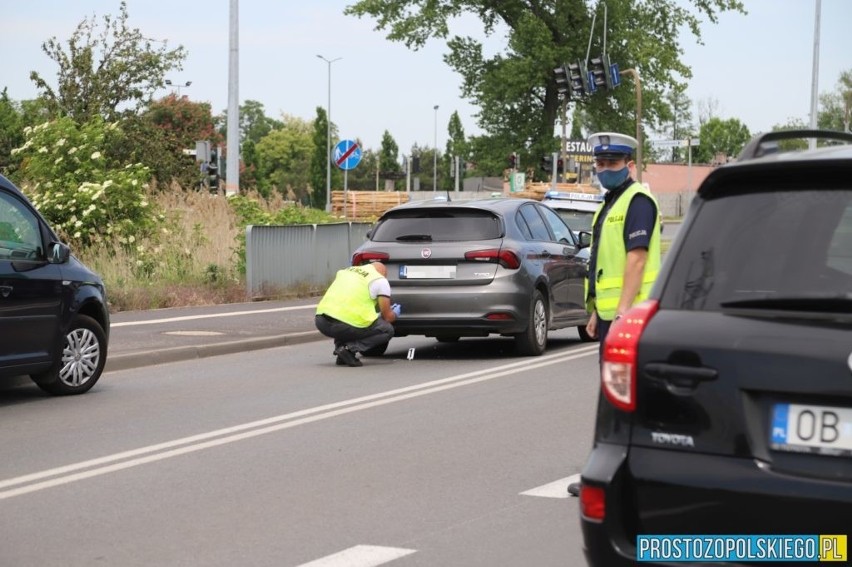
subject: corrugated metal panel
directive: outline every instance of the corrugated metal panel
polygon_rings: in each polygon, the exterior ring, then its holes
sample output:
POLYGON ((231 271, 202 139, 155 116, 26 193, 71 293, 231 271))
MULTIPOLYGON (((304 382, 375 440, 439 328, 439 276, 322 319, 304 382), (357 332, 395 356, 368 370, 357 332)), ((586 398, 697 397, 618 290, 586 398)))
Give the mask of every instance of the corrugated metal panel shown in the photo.
POLYGON ((365 240, 370 224, 355 222, 318 225, 274 226, 257 226, 251 225, 246 228, 246 279, 249 298, 263 297, 296 285, 306 285, 323 289, 333 278, 337 270, 350 264, 352 251, 365 240))

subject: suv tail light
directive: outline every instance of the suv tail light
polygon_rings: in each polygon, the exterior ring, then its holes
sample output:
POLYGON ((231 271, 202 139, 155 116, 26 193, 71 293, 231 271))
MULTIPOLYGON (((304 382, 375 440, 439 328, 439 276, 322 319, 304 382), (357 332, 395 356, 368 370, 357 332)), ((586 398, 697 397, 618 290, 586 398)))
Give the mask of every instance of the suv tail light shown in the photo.
POLYGON ((520 267, 520 261, 515 252, 507 249, 485 249, 481 250, 471 251, 465 253, 465 260, 498 263, 504 267, 510 269, 516 269, 520 267))
POLYGON ((651 318, 656 313, 659 303, 655 300, 648 300, 637 305, 631 309, 622 317, 613 323, 605 339, 601 375, 602 390, 610 403, 618 409, 628 412, 634 411, 636 406, 636 390, 638 345, 641 335, 651 318))
POLYGON ((601 521, 605 518, 606 507, 605 506, 605 491, 602 487, 592 486, 586 484, 582 484, 580 490, 580 510, 583 517, 590 520, 601 521))
POLYGON ((374 261, 385 262, 389 259, 389 254, 382 252, 356 252, 352 258, 352 265, 354 266, 363 265, 374 261))

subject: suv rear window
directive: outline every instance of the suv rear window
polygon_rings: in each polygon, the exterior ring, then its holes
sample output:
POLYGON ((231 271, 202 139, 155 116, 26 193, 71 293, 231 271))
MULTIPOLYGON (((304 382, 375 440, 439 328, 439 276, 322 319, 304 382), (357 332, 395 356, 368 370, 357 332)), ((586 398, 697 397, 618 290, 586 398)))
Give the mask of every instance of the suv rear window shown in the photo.
POLYGON ((424 209, 402 210, 388 214, 377 224, 371 236, 371 240, 381 242, 404 241, 467 241, 496 239, 502 237, 502 224, 500 218, 490 211, 471 209, 442 209, 424 209))
POLYGON ((672 309, 717 310, 725 304, 753 301, 847 297, 852 289, 852 190, 848 189, 754 192, 708 200, 701 204, 684 240, 661 298, 661 305, 672 309))

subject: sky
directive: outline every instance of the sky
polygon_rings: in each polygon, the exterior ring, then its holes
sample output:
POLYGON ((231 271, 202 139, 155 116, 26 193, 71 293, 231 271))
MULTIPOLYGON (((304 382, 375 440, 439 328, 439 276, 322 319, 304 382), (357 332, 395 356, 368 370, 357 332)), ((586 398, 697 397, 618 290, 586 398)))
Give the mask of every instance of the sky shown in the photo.
MULTIPOLYGON (((481 134, 474 117, 478 109, 460 97, 461 78, 442 61, 447 49, 443 40, 431 40, 418 52, 386 39, 371 19, 343 15, 343 9, 355 0, 244 0, 239 3, 239 99, 260 101, 269 117, 280 118, 283 113, 312 121, 317 106, 328 107, 329 65, 316 55, 338 60, 331 64, 331 117, 343 139, 361 139, 365 148, 379 150, 383 133, 389 131, 403 154, 415 143, 421 147, 446 146, 448 117, 457 111, 467 135, 481 134)), ((708 103, 719 118, 738 118, 755 134, 794 118, 809 124, 817 0, 744 0, 748 14, 728 13, 721 15, 718 23, 703 25, 704 45, 698 45, 690 34, 682 35, 683 58, 694 74, 686 94, 692 99, 694 120, 708 103)), ((127 0, 130 27, 139 28, 146 37, 167 41, 170 48, 182 45, 189 51, 183 70, 167 74, 174 84, 192 83, 179 91, 194 101, 209 102, 216 114, 228 106, 229 4, 226 0, 203 2, 180 0, 127 0)), ((33 69, 54 85, 58 67, 40 48, 52 36, 64 43, 82 19, 119 13, 120 0, 43 0, 5 1, 0 27, 0 89, 6 86, 13 101, 35 98, 38 94, 29 76, 33 69)), ((835 92, 841 71, 852 69, 852 0, 821 0, 818 93, 835 92)), ((450 32, 484 39, 486 55, 501 51, 507 42, 503 34, 485 38, 480 22, 471 16, 453 22, 450 32)), ((169 86, 156 96, 169 94, 169 86)))

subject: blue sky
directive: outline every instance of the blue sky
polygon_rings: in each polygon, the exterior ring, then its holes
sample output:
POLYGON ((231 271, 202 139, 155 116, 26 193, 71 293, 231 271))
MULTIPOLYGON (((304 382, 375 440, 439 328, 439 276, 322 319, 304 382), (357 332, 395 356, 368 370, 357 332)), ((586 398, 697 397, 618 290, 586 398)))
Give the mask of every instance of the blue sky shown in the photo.
MULTIPOLYGON (((430 147, 434 144, 436 115, 438 147, 445 147, 447 121, 452 111, 458 111, 467 135, 479 133, 473 117, 477 109, 460 98, 460 78, 443 63, 444 43, 433 40, 417 52, 386 40, 370 20, 342 15, 350 0, 243 0, 239 7, 240 37, 240 100, 260 100, 269 116, 278 117, 284 113, 312 120, 317 106, 326 107, 328 66, 315 55, 342 59, 332 64, 332 118, 344 138, 361 138, 367 148, 379 149, 383 130, 389 130, 403 152, 414 143, 430 147)), ((745 0, 749 15, 723 14, 718 24, 703 26, 704 45, 697 45, 691 35, 683 37, 684 59, 694 73, 687 93, 695 105, 693 115, 698 118, 698 105, 712 100, 718 117, 741 119, 755 134, 794 117, 809 122, 816 0, 745 0)), ((179 0, 127 0, 131 24, 150 38, 167 39, 171 47, 181 44, 189 51, 183 70, 167 75, 176 83, 193 82, 180 92, 194 100, 210 102, 217 113, 227 107, 229 1, 202 2, 179 0)), ((28 74, 35 69, 49 80, 55 78, 56 66, 41 50, 41 43, 53 36, 66 41, 82 18, 118 13, 120 0, 30 0, 6 3, 0 23, 0 88, 7 86, 10 98, 18 100, 37 96, 28 74)), ((834 91, 841 71, 852 69, 852 0, 822 0, 819 63, 819 93, 834 91)), ((455 22, 452 32, 481 37, 481 25, 471 17, 455 22)), ((486 49, 500 50, 506 41, 500 36, 489 38, 486 49)))

